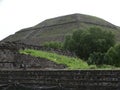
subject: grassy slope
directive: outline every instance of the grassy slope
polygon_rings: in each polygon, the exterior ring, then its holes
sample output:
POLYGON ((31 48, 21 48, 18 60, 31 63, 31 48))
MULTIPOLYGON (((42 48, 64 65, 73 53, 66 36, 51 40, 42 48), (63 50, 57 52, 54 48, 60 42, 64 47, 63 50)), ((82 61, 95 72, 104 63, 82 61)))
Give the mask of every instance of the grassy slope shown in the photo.
POLYGON ((63 64, 68 66, 69 69, 87 69, 88 68, 88 64, 80 59, 76 58, 67 57, 67 56, 60 55, 53 53, 46 52, 44 51, 33 50, 27 49, 29 50, 20 50, 20 53, 25 54, 29 54, 36 57, 40 57, 45 58, 49 60, 53 61, 59 64, 63 64))
POLYGON ((120 69, 120 68, 117 68, 113 66, 107 65, 95 66, 97 65, 89 65, 84 61, 80 59, 76 58, 70 57, 65 56, 56 54, 57 53, 53 53, 37 50, 25 49, 27 50, 20 50, 20 53, 24 54, 28 54, 36 57, 40 57, 45 58, 52 61, 57 63, 58 64, 63 64, 69 67, 67 68, 70 69, 120 69))

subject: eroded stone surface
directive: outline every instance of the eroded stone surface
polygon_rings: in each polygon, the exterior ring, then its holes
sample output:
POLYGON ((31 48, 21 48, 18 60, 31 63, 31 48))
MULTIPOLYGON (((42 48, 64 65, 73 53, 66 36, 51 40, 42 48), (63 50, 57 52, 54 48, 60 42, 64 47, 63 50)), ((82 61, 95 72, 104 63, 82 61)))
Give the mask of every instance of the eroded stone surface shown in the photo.
POLYGON ((34 69, 62 69, 66 68, 66 66, 61 64, 57 64, 54 62, 43 58, 33 57, 34 56, 20 54, 19 51, 21 49, 34 49, 38 50, 47 51, 60 54, 63 55, 73 56, 73 54, 69 52, 60 50, 47 48, 40 46, 38 46, 28 45, 16 42, 3 42, 5 43, 0 43, 0 68, 3 69, 24 69, 28 68, 31 69, 29 68, 34 69))

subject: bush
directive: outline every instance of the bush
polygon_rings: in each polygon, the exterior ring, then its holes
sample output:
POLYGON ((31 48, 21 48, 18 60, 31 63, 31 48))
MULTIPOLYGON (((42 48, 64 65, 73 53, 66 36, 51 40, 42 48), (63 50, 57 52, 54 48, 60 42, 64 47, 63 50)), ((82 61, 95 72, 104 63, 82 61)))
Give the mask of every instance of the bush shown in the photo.
POLYGON ((105 53, 95 52, 89 55, 91 56, 88 58, 88 64, 92 64, 99 65, 106 64, 105 53))
POLYGON ((56 42, 50 41, 52 42, 47 42, 42 45, 48 48, 58 49, 62 49, 63 48, 63 44, 60 42, 56 42))
POLYGON ((113 65, 119 67, 120 65, 120 44, 115 45, 114 47, 112 47, 107 51, 106 56, 108 58, 109 62, 107 62, 111 65, 113 65))
POLYGON ((97 69, 97 66, 95 65, 90 65, 89 68, 92 69, 97 69))
POLYGON ((83 59, 87 60, 90 54, 94 52, 98 52, 103 53, 107 52, 107 51, 110 47, 114 45, 115 41, 114 40, 114 34, 111 32, 106 30, 102 30, 102 29, 95 27, 93 27, 87 30, 78 30, 74 32, 72 36, 67 36, 64 43, 64 48, 69 50, 75 52, 77 56, 83 59))
POLYGON ((97 66, 99 69, 115 69, 116 67, 110 65, 106 65, 105 64, 97 66))
POLYGON ((75 49, 74 45, 75 43, 71 36, 69 34, 67 37, 66 35, 65 43, 64 41, 63 47, 65 50, 74 51, 75 49))

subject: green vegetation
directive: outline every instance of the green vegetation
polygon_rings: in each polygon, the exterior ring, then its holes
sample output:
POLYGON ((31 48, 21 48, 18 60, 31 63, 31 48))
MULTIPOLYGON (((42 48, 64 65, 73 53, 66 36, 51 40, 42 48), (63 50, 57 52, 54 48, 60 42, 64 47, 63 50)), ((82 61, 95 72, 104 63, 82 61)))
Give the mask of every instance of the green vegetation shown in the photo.
POLYGON ((86 30, 78 30, 74 32, 72 36, 67 36, 65 41, 63 45, 64 49, 66 49, 70 51, 75 52, 77 56, 81 58, 86 61, 90 65, 92 65, 91 68, 96 68, 96 66, 93 65, 97 65, 97 69, 98 68, 110 68, 108 67, 114 68, 114 66, 116 67, 120 67, 120 44, 115 45, 115 41, 114 34, 110 31, 100 29, 102 28, 93 27, 91 28, 90 28, 86 30))
POLYGON ((67 66, 69 70, 70 69, 115 69, 116 67, 120 67, 120 56, 119 58, 120 52, 120 44, 116 45, 115 44, 115 39, 114 34, 110 31, 106 30, 96 27, 92 27, 90 28, 79 30, 74 31, 72 35, 67 35, 65 40, 63 43, 54 41, 47 42, 43 44, 44 47, 56 49, 68 50, 75 53, 79 58, 67 57, 68 56, 59 55, 55 53, 53 53, 42 51, 26 49, 27 50, 20 50, 20 53, 27 54, 29 54, 33 56, 38 57, 44 58, 52 61, 58 64, 62 64, 67 66), (80 59, 81 58, 83 59, 80 59))
POLYGON ((107 65, 103 64, 104 65, 98 65, 97 68, 100 69, 118 69, 120 68, 116 68, 116 67, 111 65, 107 65))
POLYGON ((119 67, 120 65, 120 60, 119 56, 120 52, 120 45, 115 45, 115 39, 114 34, 110 31, 104 30, 100 28, 96 27, 91 27, 93 28, 89 28, 84 30, 78 30, 74 32, 73 31, 73 35, 67 35, 64 43, 56 42, 48 42, 44 44, 45 47, 57 49, 69 50, 70 51, 76 53, 76 54, 78 57, 83 59, 84 60, 90 65, 89 68, 95 68, 93 69, 98 68, 114 68, 114 66, 115 66, 119 67), (115 47, 112 47, 113 46, 115 47))
POLYGON ((120 67, 120 44, 115 45, 114 47, 112 47, 107 51, 106 56, 108 58, 109 62, 110 65, 114 65, 115 66, 120 67))
POLYGON ((77 58, 69 57, 61 55, 55 54, 57 53, 52 53, 43 51, 35 50, 28 49, 24 50, 20 50, 19 52, 23 54, 27 54, 28 56, 28 54, 33 56, 38 57, 44 58, 52 61, 58 64, 62 64, 67 66, 69 70, 70 69, 74 69, 72 70, 77 69, 118 69, 116 67, 109 65, 104 65, 106 64, 95 66, 97 65, 88 65, 87 62, 86 62, 82 60, 77 58))
POLYGON ((62 49, 63 47, 63 43, 59 42, 52 41, 50 42, 45 42, 43 45, 44 47, 57 49, 62 49))
POLYGON ((51 53, 43 51, 33 50, 27 49, 25 50, 20 50, 20 53, 25 54, 29 54, 36 57, 40 57, 45 58, 52 61, 57 63, 58 64, 62 64, 66 65, 69 69, 87 69, 88 68, 88 64, 84 61, 80 60, 82 59, 68 57, 66 56, 60 55, 53 53, 51 53))
POLYGON ((98 52, 94 52, 91 54, 90 55, 87 62, 89 63, 87 64, 92 64, 99 65, 108 64, 108 61, 105 57, 105 53, 98 52))
POLYGON ((87 60, 91 53, 92 54, 94 52, 98 52, 103 53, 107 52, 108 49, 115 44, 114 35, 113 33, 109 31, 109 33, 107 30, 103 30, 99 28, 95 27, 91 27, 93 28, 90 28, 86 30, 78 30, 74 32, 72 36, 67 36, 64 44, 64 48, 71 51, 75 52, 77 56, 83 59, 87 60))

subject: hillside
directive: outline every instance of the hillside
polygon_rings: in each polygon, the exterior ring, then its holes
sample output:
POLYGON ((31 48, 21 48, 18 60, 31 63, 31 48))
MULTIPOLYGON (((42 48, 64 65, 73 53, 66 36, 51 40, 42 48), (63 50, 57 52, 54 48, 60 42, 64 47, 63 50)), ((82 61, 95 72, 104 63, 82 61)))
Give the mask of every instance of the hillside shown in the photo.
POLYGON ((22 54, 29 55, 35 56, 33 57, 38 57, 48 59, 50 61, 52 61, 58 64, 58 65, 61 64, 67 67, 64 68, 67 69, 88 69, 88 64, 84 61, 80 59, 72 57, 65 56, 63 55, 59 55, 55 53, 52 53, 38 50, 26 49, 27 50, 22 50, 18 51, 22 54))
POLYGON ((102 19, 92 16, 80 14, 71 14, 73 15, 68 15, 54 18, 50 19, 48 19, 32 27, 24 29, 21 30, 12 35, 9 36, 3 40, 2 40, 3 42, 10 41, 10 42, 12 41, 16 41, 21 42, 26 44, 35 45, 40 45, 44 43, 44 42, 53 41, 62 41, 60 42, 64 41, 66 34, 70 34, 74 31, 78 29, 85 29, 90 27, 95 26, 99 27, 103 29, 113 31, 111 32, 115 33, 117 43, 118 42, 120 41, 119 35, 120 37, 120 28, 102 19))
MULTIPOLYGON (((56 65, 57 63, 58 68, 61 69, 69 69, 73 70, 80 69, 115 69, 113 70, 118 69, 120 68, 114 66, 108 65, 103 65, 105 64, 101 65, 96 66, 98 65, 87 65, 89 64, 85 61, 79 58, 75 57, 69 57, 64 55, 60 55, 55 53, 48 52, 39 50, 26 49, 24 50, 19 50, 20 53, 25 55, 29 55, 35 57, 46 59, 49 61, 51 61, 55 63, 56 65)), ((56 66, 55 68, 53 63, 51 66, 53 65, 52 69, 56 69, 56 66)), ((41 65, 42 67, 42 64, 39 63, 38 65, 40 66, 41 65)), ((45 62, 46 62, 45 60, 43 64, 47 65, 46 64, 45 62)), ((46 66, 46 67, 51 68, 50 66, 46 66)), ((51 64, 46 63, 49 65, 51 64)))
POLYGON ((81 69, 102 68, 114 68, 116 67, 107 65, 109 66, 104 65, 100 66, 92 65, 94 66, 89 66, 86 61, 81 61, 85 59, 72 58, 76 55, 75 54, 74 52, 66 51, 58 49, 46 48, 48 47, 40 46, 44 43, 50 41, 58 41, 63 42, 67 34, 73 34, 71 33, 78 29, 83 29, 85 30, 91 27, 96 26, 101 28, 105 30, 109 30, 113 32, 115 34, 116 38, 115 38, 118 43, 120 40, 120 27, 118 27, 102 19, 92 16, 85 15, 79 14, 73 14, 71 15, 63 16, 50 19, 48 19, 38 24, 33 27, 27 28, 19 31, 14 34, 9 36, 0 42, 0 68, 3 69, 22 69, 26 68, 31 69, 35 68, 40 69, 63 69, 67 68, 72 69, 81 69), (19 53, 19 52, 21 49, 23 53, 19 53))

